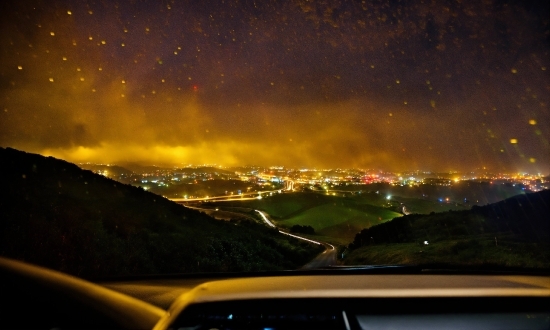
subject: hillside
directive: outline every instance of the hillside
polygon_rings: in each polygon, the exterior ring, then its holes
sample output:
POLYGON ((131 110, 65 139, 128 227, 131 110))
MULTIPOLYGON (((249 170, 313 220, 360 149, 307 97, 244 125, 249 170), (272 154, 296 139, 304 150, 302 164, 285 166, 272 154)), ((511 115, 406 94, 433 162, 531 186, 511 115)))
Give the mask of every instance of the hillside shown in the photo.
POLYGON ((159 196, 130 185, 126 185, 82 169, 75 165, 61 160, 23 152, 9 148, 0 148, 0 255, 27 261, 83 277, 91 277, 146 273, 161 273, 211 271, 238 271, 297 268, 311 259, 319 252, 319 248, 284 236, 258 223, 248 221, 236 222, 217 221, 206 215, 171 202, 159 196))
POLYGON ((356 235, 349 247, 352 252, 345 258, 347 264, 366 263, 419 263, 492 264, 539 267, 547 267, 550 262, 550 212, 550 191, 546 191, 515 196, 496 203, 483 206, 474 206, 469 211, 452 211, 425 215, 413 214, 394 219, 385 223, 364 229, 356 235))

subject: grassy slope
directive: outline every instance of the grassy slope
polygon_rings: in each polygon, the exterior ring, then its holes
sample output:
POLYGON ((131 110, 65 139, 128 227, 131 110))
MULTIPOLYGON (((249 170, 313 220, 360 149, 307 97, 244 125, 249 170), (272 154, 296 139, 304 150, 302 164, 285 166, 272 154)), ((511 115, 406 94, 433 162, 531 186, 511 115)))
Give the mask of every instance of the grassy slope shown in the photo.
POLYGON ((268 213, 273 219, 283 219, 313 207, 325 204, 331 202, 333 198, 324 195, 309 193, 295 192, 297 193, 288 193, 276 194, 270 197, 266 197, 261 200, 248 201, 240 203, 237 205, 245 206, 257 209, 260 209, 268 213))
MULTIPOLYGON (((463 197, 458 201, 448 203, 436 201, 435 196, 450 196, 455 199, 459 196, 471 196, 477 198, 482 195, 494 199, 500 196, 507 196, 514 191, 512 187, 475 183, 463 183, 450 187, 425 186, 412 188, 408 187, 396 187, 385 185, 353 186, 347 186, 341 189, 360 188, 365 191, 346 192, 335 191, 336 196, 327 195, 322 192, 296 193, 287 193, 279 194, 259 200, 233 203, 236 205, 264 210, 281 226, 289 228, 295 224, 312 226, 316 230, 316 234, 334 239, 340 242, 351 242, 358 231, 401 216, 400 211, 402 202, 410 213, 444 212, 451 209, 456 210, 466 210, 470 208, 471 204, 462 204, 463 197), (411 196, 421 196, 428 193, 431 197, 419 198, 411 196), (405 197, 393 195, 393 193, 402 193, 405 197), (391 195, 391 199, 387 200, 386 195, 391 195)), ((222 205, 231 206, 230 202, 222 205)))
POLYGON ((334 239, 339 242, 350 242, 358 231, 402 215, 378 206, 370 205, 383 203, 383 198, 376 194, 357 194, 346 197, 327 195, 320 193, 297 192, 279 194, 259 200, 242 202, 237 205, 260 209, 268 213, 280 226, 289 228, 295 224, 313 226, 317 234, 334 239))
POLYGON ((400 214, 373 206, 364 205, 360 208, 340 203, 331 203, 308 209, 294 216, 287 220, 279 222, 281 225, 289 227, 295 224, 306 225, 310 225, 321 235, 340 238, 351 241, 355 235, 360 230, 393 218, 401 215, 400 214))
POLYGON ((524 267, 548 267, 550 261, 550 190, 536 193, 520 195, 492 204, 481 207, 477 206, 468 211, 460 211, 421 215, 409 215, 363 230, 355 236, 354 242, 350 245, 351 251, 343 261, 347 264, 441 263, 457 265, 494 265, 524 267), (429 245, 422 245, 423 240, 429 240, 429 245))
POLYGON ((485 236, 476 238, 449 240, 432 243, 428 245, 420 245, 416 243, 403 243, 383 245, 366 246, 353 251, 346 256, 342 263, 349 265, 362 264, 366 265, 385 264, 450 264, 458 266, 495 266, 541 268, 547 268, 550 263, 550 254, 546 252, 550 248, 550 244, 536 243, 519 243, 512 240, 501 239, 496 245, 494 238, 485 236))
POLYGON ((263 225, 247 221, 239 224, 216 220, 206 215, 171 202, 157 195, 106 178, 81 169, 70 163, 10 149, 0 149, 0 255, 24 260, 84 277, 106 276, 139 273, 154 273, 212 271, 239 271, 269 269, 285 269, 299 267, 319 252, 317 247, 279 234, 263 225))

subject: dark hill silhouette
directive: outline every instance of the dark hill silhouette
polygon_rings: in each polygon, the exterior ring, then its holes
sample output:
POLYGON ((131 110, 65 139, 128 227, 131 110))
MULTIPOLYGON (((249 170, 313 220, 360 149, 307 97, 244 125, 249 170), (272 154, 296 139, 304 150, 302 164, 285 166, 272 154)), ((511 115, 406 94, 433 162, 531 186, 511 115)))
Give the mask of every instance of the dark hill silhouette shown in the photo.
POLYGON ((363 246, 393 243, 420 242, 427 240, 433 242, 445 240, 473 237, 490 234, 496 236, 505 236, 519 242, 548 244, 550 240, 550 189, 538 192, 520 195, 509 198, 499 202, 482 206, 475 206, 469 211, 452 211, 440 213, 432 213, 428 215, 410 214, 363 230, 357 234, 350 248, 355 249, 363 246))
POLYGON ((184 207, 140 188, 120 183, 87 170, 83 170, 74 164, 53 158, 27 153, 9 148, 0 148, 0 255, 23 260, 87 278, 142 273, 163 273, 209 271, 238 271, 292 268, 301 266, 319 252, 318 248, 292 240, 262 225, 251 222, 241 223, 218 221, 204 214, 184 207))

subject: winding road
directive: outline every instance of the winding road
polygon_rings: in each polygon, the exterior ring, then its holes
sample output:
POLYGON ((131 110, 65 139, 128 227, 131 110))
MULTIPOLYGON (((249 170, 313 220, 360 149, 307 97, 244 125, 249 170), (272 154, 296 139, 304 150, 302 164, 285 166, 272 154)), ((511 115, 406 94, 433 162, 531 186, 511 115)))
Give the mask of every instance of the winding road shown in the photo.
POLYGON ((324 251, 311 261, 302 267, 301 269, 313 269, 325 267, 337 264, 336 257, 337 250, 331 245, 327 243, 323 243, 326 247, 325 251, 324 251))
MULTIPOLYGON (((311 243, 324 246, 325 250, 315 258, 301 268, 302 269, 311 269, 320 268, 337 264, 336 255, 337 250, 335 248, 332 244, 313 240, 278 229, 271 219, 268 214, 262 211, 258 210, 253 210, 258 213, 265 223, 269 226, 277 229, 282 234, 294 237, 295 238, 307 241, 311 243)), ((205 212, 214 217, 212 209, 208 209, 186 205, 186 207, 205 212)))
MULTIPOLYGON (((300 269, 311 269, 320 268, 337 264, 336 255, 337 251, 333 245, 329 243, 316 241, 297 235, 291 234, 285 231, 279 230, 280 233, 287 235, 310 242, 316 244, 325 246, 325 250, 315 258, 307 264, 300 269)), ((265 212, 257 210, 254 210, 259 213, 263 220, 271 227, 276 228, 276 227, 265 212)))

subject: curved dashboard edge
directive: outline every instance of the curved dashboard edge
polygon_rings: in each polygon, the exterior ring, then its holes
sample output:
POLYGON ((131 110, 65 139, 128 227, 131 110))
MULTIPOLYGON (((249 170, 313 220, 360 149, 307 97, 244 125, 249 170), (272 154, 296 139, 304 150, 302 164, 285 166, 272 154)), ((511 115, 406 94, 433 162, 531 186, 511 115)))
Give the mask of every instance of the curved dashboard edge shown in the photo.
MULTIPOLYGON (((550 298, 550 277, 536 276, 497 276, 445 275, 432 276, 406 275, 360 275, 343 277, 335 276, 308 276, 288 278, 284 277, 233 279, 203 283, 178 298, 169 309, 167 314, 158 322, 154 329, 159 330, 168 329, 186 309, 198 306, 214 306, 227 303, 232 308, 239 304, 249 304, 249 306, 261 306, 254 302, 318 301, 342 301, 346 300, 363 301, 398 301, 405 307, 404 301, 432 301, 428 305, 438 301, 448 301, 455 299, 466 301, 481 298, 510 301, 518 299, 523 301, 543 299, 546 303, 550 298), (424 284, 417 282, 424 279, 424 284)), ((491 313, 499 312, 498 308, 491 313)), ((509 310, 505 313, 514 312, 509 310)))

